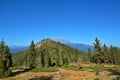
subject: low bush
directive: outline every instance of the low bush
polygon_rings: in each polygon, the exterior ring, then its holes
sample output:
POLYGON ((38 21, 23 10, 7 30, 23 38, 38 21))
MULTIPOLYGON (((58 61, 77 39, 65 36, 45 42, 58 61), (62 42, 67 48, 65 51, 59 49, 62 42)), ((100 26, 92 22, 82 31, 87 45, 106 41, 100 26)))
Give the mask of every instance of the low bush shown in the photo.
POLYGON ((120 77, 116 77, 118 78, 116 78, 112 80, 120 80, 120 77))

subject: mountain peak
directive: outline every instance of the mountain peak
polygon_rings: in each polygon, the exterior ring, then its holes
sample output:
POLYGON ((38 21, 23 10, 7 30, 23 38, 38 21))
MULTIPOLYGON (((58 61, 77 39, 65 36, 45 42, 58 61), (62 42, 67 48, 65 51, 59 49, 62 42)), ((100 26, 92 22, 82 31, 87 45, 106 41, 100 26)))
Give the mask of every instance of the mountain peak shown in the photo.
POLYGON ((59 38, 54 40, 57 42, 59 42, 65 44, 72 44, 74 43, 70 41, 63 38, 59 38))
POLYGON ((61 38, 59 38, 54 41, 59 42, 72 47, 75 48, 79 49, 80 50, 87 52, 88 48, 92 49, 93 51, 93 46, 92 45, 88 45, 80 43, 75 43, 68 40, 61 38))

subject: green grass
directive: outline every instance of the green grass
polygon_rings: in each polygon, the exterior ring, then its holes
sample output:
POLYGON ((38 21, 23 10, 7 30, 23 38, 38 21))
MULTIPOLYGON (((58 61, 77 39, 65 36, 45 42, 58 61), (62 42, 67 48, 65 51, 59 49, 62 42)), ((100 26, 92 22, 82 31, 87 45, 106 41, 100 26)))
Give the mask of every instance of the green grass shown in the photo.
POLYGON ((105 71, 110 69, 112 68, 100 66, 93 66, 95 67, 91 67, 89 68, 93 70, 93 72, 98 72, 105 71))
POLYGON ((101 80, 99 78, 95 78, 95 80, 101 80))
POLYGON ((116 70, 116 73, 120 75, 120 70, 116 70))
POLYGON ((120 77, 116 77, 118 78, 116 78, 112 80, 120 80, 120 77))
POLYGON ((75 70, 76 72, 77 68, 78 67, 72 65, 65 67, 62 67, 68 70, 75 70))
POLYGON ((112 68, 99 66, 90 67, 86 67, 84 66, 80 69, 79 70, 77 66, 69 66, 65 69, 72 70, 76 70, 85 71, 89 71, 90 68, 92 71, 93 72, 99 71, 98 72, 104 71, 112 68))
POLYGON ((38 67, 39 68, 32 69, 31 72, 55 72, 59 70, 55 67, 50 67, 46 68, 38 67))
POLYGON ((99 74, 99 72, 113 70, 115 70, 115 74, 120 74, 120 68, 118 67, 108 67, 100 66, 96 66, 88 67, 84 66, 80 69, 77 68, 79 67, 72 65, 69 66, 64 69, 70 70, 79 71, 84 71, 95 72, 95 75, 98 76, 99 74))

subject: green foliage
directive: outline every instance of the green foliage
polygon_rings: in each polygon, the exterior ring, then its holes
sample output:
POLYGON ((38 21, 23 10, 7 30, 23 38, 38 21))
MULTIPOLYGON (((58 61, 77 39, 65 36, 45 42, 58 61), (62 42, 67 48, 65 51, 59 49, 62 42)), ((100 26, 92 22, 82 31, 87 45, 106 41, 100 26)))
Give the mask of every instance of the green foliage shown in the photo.
POLYGON ((83 68, 79 69, 76 67, 78 66, 72 65, 68 65, 68 67, 64 67, 65 69, 77 71, 79 70, 82 71, 88 71, 93 72, 97 75, 95 76, 99 75, 99 72, 112 70, 113 69, 118 70, 114 72, 116 73, 114 74, 120 74, 119 70, 120 68, 118 67, 106 67, 98 65, 99 66, 90 66, 92 67, 88 66, 90 67, 84 66, 80 66, 83 68))
POLYGON ((12 60, 10 52, 8 46, 5 46, 4 49, 3 56, 3 60, 6 64, 5 63, 6 67, 11 67, 12 65, 12 60))
POLYGON ((8 47, 9 46, 5 45, 5 43, 3 39, 2 42, 0 44, 0 77, 6 77, 10 75, 11 75, 11 71, 10 68, 12 65, 12 61, 10 52, 8 47))
POLYGON ((101 63, 102 59, 103 58, 101 52, 102 54, 101 49, 102 51, 101 46, 100 39, 99 41, 97 37, 95 40, 95 43, 93 43, 94 45, 94 55, 93 56, 94 62, 98 64, 101 63))
POLYGON ((89 62, 93 62, 92 57, 92 53, 90 48, 88 48, 88 50, 89 62))
POLYGON ((78 66, 70 65, 66 67, 64 67, 68 70, 76 70, 74 71, 78 70, 77 67, 78 66))
POLYGON ((101 80, 99 78, 95 78, 95 80, 101 80))
POLYGON ((0 77, 2 77, 4 76, 3 73, 4 75, 5 65, 2 59, 0 57, 0 77))
POLYGON ((26 61, 27 57, 25 56, 29 56, 28 55, 26 51, 19 51, 21 52, 17 52, 17 53, 12 55, 13 66, 21 66, 19 65, 24 66, 26 65, 26 61))
POLYGON ((113 67, 107 67, 99 66, 95 66, 93 67, 85 67, 88 69, 92 69, 92 72, 95 72, 96 75, 100 74, 99 73, 99 72, 111 70, 114 68, 114 69, 118 69, 113 67))
POLYGON ((96 70, 95 75, 98 76, 99 74, 98 70, 97 72, 96 70))
POLYGON ((73 48, 65 45, 58 42, 56 42, 50 39, 45 39, 40 42, 36 44, 32 44, 34 43, 32 41, 29 49, 29 50, 21 52, 18 53, 13 55, 13 58, 14 66, 29 66, 29 68, 31 63, 33 65, 31 66, 39 67, 37 66, 42 67, 46 68, 44 67, 58 66, 62 66, 67 65, 71 62, 77 62, 78 58, 78 57, 83 61, 89 60, 87 59, 89 58, 85 56, 88 56, 83 52, 79 50, 73 48))
POLYGON ((116 78, 112 80, 120 80, 120 77, 116 77, 118 78, 116 78))
POLYGON ((120 55, 120 49, 116 47, 113 47, 112 44, 109 50, 106 45, 105 43, 102 47, 100 41, 100 39, 99 41, 97 37, 95 40, 94 47, 93 55, 91 55, 90 50, 88 51, 89 59, 92 60, 90 61, 95 63, 98 64, 103 64, 101 63, 108 64, 120 64, 120 57, 119 59, 120 55))
POLYGON ((3 55, 5 44, 4 39, 2 39, 2 41, 0 43, 0 57, 4 56, 3 55))
POLYGON ((35 56, 36 54, 34 41, 32 41, 28 51, 28 56, 25 57, 29 57, 28 58, 27 62, 28 60, 28 66, 31 68, 35 67, 35 56))

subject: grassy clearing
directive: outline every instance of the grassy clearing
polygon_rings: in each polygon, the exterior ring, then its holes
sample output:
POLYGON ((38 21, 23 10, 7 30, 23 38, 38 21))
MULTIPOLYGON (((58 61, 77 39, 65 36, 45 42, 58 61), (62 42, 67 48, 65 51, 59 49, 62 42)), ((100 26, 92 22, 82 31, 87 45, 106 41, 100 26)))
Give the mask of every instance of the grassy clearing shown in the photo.
POLYGON ((68 70, 73 70, 77 71, 77 67, 73 65, 68 65, 70 66, 65 67, 67 66, 63 67, 64 68, 68 70))
POLYGON ((43 67, 38 67, 36 68, 31 70, 31 72, 55 72, 59 70, 55 67, 41 68, 43 67))
MULTIPOLYGON (((92 67, 88 66, 82 66, 81 70, 80 68, 79 70, 78 67, 73 65, 68 65, 70 66, 66 67, 67 70, 71 70, 80 71, 87 71, 94 72, 99 72, 111 70, 115 70, 119 73, 120 73, 119 70, 120 72, 120 67, 111 67, 97 66, 90 66, 92 67)), ((97 74, 99 73, 95 73, 97 74)))
MULTIPOLYGON (((107 67, 101 66, 97 65, 99 66, 82 66, 81 70, 80 68, 79 70, 78 67, 74 65, 69 65, 69 66, 65 68, 68 70, 81 71, 85 71, 94 72, 96 77, 95 80, 102 80, 98 78, 100 77, 98 77, 100 74, 100 72, 107 71, 111 72, 114 76, 115 75, 120 76, 120 66, 112 66, 114 67, 108 66, 107 67)), ((120 77, 116 77, 118 78, 112 79, 115 80, 120 80, 120 77)))

